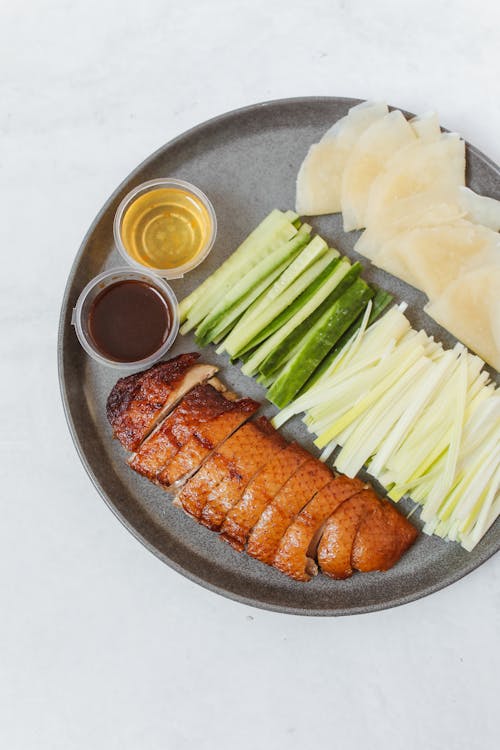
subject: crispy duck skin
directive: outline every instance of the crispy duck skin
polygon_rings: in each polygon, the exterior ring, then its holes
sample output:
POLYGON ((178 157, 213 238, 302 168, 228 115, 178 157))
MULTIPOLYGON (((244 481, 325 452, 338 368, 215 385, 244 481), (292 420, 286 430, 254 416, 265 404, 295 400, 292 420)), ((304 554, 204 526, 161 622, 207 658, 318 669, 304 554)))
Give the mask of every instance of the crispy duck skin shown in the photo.
POLYGON ((418 535, 418 530, 386 500, 380 500, 377 508, 363 518, 354 542, 352 553, 352 567, 361 572, 382 571, 387 570, 393 566, 413 543, 418 535))
MULTIPOLYGON (((241 427, 222 443, 203 465, 193 478, 188 481, 179 494, 178 499, 186 511, 191 515, 200 520, 206 504, 212 497, 215 501, 219 496, 217 492, 218 485, 222 482, 224 486, 227 479, 233 479, 237 482, 244 480, 247 457, 257 462, 265 460, 265 450, 269 450, 272 435, 277 434, 268 421, 262 417, 241 427)), ((203 519, 205 525, 209 525, 210 517, 206 515, 203 519)))
POLYGON ((107 414, 116 438, 132 452, 129 462, 130 467, 166 489, 173 488, 176 494, 174 501, 199 522, 220 533, 234 548, 270 565, 297 581, 306 582, 320 570, 332 578, 347 578, 356 570, 363 572, 390 569, 415 540, 419 532, 386 500, 380 500, 371 487, 356 479, 334 475, 328 467, 295 443, 288 443, 264 416, 251 420, 261 405, 250 398, 239 399, 213 376, 216 367, 197 363, 198 354, 184 354, 144 371, 119 380, 108 397, 107 414))
POLYGON ((377 508, 379 501, 377 496, 372 489, 363 489, 345 502, 330 516, 325 525, 322 537, 317 550, 317 559, 322 572, 335 579, 342 579, 350 577, 353 572, 351 559, 354 542, 363 518, 377 508))
POLYGON ((332 479, 332 472, 322 463, 313 457, 301 466, 284 485, 264 511, 248 538, 247 553, 265 563, 271 565, 273 561, 283 535, 290 524, 306 503, 323 487, 332 479))
POLYGON ((284 450, 287 444, 285 440, 263 416, 255 424, 259 429, 254 430, 254 424, 250 424, 238 431, 232 440, 225 443, 220 450, 220 454, 226 459, 226 468, 224 477, 217 487, 213 488, 208 497, 200 517, 200 522, 212 530, 219 530, 228 512, 241 498, 248 483, 254 476, 261 469, 284 450), (226 445, 232 441, 231 450, 226 450, 226 445))
POLYGON ((218 369, 212 365, 195 364, 199 355, 194 353, 180 355, 172 360, 160 363, 143 372, 119 379, 107 399, 107 417, 113 429, 114 435, 127 450, 136 451, 142 442, 150 433, 158 422, 165 417, 168 413, 192 387, 209 379, 218 369))
POLYGON ((185 444, 157 475, 157 481, 166 488, 179 483, 187 479, 199 469, 203 462, 213 451, 237 429, 253 416, 260 407, 259 403, 248 397, 237 401, 230 401, 225 399, 222 412, 209 421, 197 425, 192 435, 185 444))
POLYGON ((301 465, 311 458, 310 454, 298 444, 292 443, 270 460, 253 478, 246 487, 242 497, 228 512, 221 529, 221 537, 241 552, 244 548, 249 534, 267 506, 285 483, 301 465))
POLYGON ((319 571, 314 559, 316 550, 310 550, 311 545, 316 536, 321 530, 329 516, 346 500, 367 487, 359 479, 352 479, 345 476, 337 476, 318 492, 300 512, 288 528, 282 538, 272 564, 284 573, 299 581, 308 581, 319 571))
POLYGON ((209 422, 215 417, 224 412, 227 400, 223 394, 209 383, 205 383, 192 388, 178 405, 142 444, 138 450, 129 460, 129 465, 137 472, 154 481, 156 476, 187 442, 191 437, 199 425, 209 422))

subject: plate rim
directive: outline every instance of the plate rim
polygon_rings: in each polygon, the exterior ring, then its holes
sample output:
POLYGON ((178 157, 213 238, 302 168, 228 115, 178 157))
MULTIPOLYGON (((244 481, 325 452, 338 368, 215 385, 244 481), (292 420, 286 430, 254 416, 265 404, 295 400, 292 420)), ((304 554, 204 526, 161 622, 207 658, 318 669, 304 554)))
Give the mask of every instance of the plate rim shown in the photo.
MULTIPOLYGON (((165 150, 174 146, 200 131, 231 119, 247 112, 279 106, 302 105, 322 103, 343 103, 352 107, 365 100, 356 98, 317 95, 272 99, 243 106, 211 117, 189 128, 160 146, 142 160, 133 170, 129 172, 105 201, 89 226, 83 237, 69 270, 61 302, 57 338, 57 364, 59 387, 66 422, 77 454, 92 484, 113 514, 132 535, 150 552, 176 572, 193 582, 212 592, 239 603, 268 611, 290 615, 324 617, 334 617, 365 614, 391 609, 423 598, 443 589, 465 577, 480 567, 500 550, 500 541, 497 548, 488 549, 477 557, 472 565, 454 574, 449 572, 438 582, 424 587, 415 593, 394 597, 387 601, 345 608, 331 609, 302 608, 290 605, 280 605, 243 595, 213 583, 180 565, 152 544, 120 511, 99 482, 87 457, 71 413, 64 373, 64 354, 63 347, 67 309, 72 284, 89 239, 110 205, 134 176, 165 150)), ((500 177, 500 166, 478 148, 464 139, 468 149, 500 177)), ((408 111, 401 109, 405 115, 415 116, 408 111)))

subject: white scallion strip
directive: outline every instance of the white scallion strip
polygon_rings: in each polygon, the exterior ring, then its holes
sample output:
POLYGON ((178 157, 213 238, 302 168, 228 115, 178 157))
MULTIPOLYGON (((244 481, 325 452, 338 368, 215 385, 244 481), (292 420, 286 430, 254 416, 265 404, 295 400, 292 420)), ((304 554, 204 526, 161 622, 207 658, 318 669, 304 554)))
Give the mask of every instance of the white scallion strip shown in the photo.
POLYGON ((370 473, 378 477, 391 456, 400 445, 410 430, 412 425, 437 389, 442 384, 451 360, 453 356, 453 352, 447 352, 447 358, 443 357, 439 363, 431 363, 431 369, 427 377, 423 378, 418 384, 417 390, 411 394, 412 398, 407 407, 388 437, 381 444, 373 461, 370 466, 370 473))
POLYGON ((470 353, 459 343, 450 351, 423 332, 412 331, 401 307, 394 307, 367 329, 362 325, 315 384, 274 418, 277 427, 296 414, 305 412, 303 420, 309 430, 317 435, 316 444, 322 449, 321 460, 327 461, 340 445, 334 464, 336 468, 353 477, 363 465, 389 490, 389 496, 396 500, 407 494, 420 506, 425 532, 460 542, 465 549, 472 550, 500 514, 500 392, 489 380, 481 359, 470 353))
MULTIPOLYGON (((361 399, 342 417, 316 439, 315 444, 320 448, 324 447, 357 417, 367 409, 373 406, 378 400, 423 354, 422 343, 412 339, 401 344, 391 356, 380 363, 377 384, 373 389, 361 399)), ((418 333, 414 338, 418 339, 418 333)))
POLYGON ((427 521, 434 515, 442 503, 442 499, 451 488, 455 476, 459 450, 461 442, 466 401, 467 385, 467 365, 466 356, 462 354, 460 358, 459 366, 453 383, 449 383, 448 387, 454 390, 455 398, 455 404, 452 423, 446 457, 445 468, 439 479, 434 485, 428 497, 421 515, 422 520, 427 521))

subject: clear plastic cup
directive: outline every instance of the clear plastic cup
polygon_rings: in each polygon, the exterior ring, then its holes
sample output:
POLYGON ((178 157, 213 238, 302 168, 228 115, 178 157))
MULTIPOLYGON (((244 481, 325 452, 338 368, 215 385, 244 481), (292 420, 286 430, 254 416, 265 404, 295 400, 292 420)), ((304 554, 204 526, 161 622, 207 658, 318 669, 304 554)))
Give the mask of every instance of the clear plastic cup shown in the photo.
POLYGON ((115 368, 129 371, 147 368, 162 358, 171 347, 175 340, 179 329, 179 316, 178 301, 171 287, 161 278, 157 275, 144 270, 136 271, 128 267, 121 267, 103 272, 91 280, 82 291, 72 314, 72 323, 80 343, 89 356, 101 364, 115 368), (157 350, 144 359, 127 362, 117 361, 107 357, 99 350, 94 342, 89 330, 89 313, 93 302, 100 293, 107 287, 118 282, 131 280, 141 281, 153 287, 162 297, 166 302, 171 314, 171 326, 167 338, 157 350))
POLYGON ((217 223, 215 211, 208 197, 196 186, 186 181, 172 178, 162 178, 153 180, 140 184, 127 194, 121 202, 115 215, 113 229, 115 244, 122 258, 133 267, 147 270, 164 278, 170 279, 181 278, 186 273, 202 263, 212 248, 217 234, 217 223), (199 201, 206 210, 210 226, 204 243, 196 255, 185 263, 174 267, 164 268, 158 268, 145 262, 141 263, 131 255, 124 242, 122 234, 122 227, 125 215, 133 203, 142 195, 148 192, 157 190, 162 188, 176 189, 193 196, 193 201, 199 201))

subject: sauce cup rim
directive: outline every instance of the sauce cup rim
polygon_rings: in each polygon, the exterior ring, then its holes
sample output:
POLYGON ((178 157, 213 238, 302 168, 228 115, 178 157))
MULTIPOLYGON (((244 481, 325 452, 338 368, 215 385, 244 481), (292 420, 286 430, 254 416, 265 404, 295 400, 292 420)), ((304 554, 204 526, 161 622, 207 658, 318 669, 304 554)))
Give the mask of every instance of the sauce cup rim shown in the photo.
POLYGON ((138 269, 133 269, 128 266, 120 266, 103 271, 88 282, 81 292, 72 313, 71 323, 74 327, 78 339, 82 347, 88 355, 98 363, 117 369, 129 371, 144 369, 159 361, 172 346, 178 334, 180 322, 178 300, 173 290, 165 279, 142 268, 138 269), (127 362, 121 362, 108 358, 98 350, 87 332, 83 318, 84 314, 84 306, 92 292, 96 290, 100 291, 111 284, 128 280, 143 281, 158 290, 167 302, 172 315, 171 326, 167 337, 161 346, 154 352, 144 359, 127 362))
POLYGON ((156 178, 139 184, 127 193, 121 201, 115 213, 113 224, 113 233, 115 244, 120 255, 131 267, 141 270, 145 269, 156 276, 166 279, 174 279, 181 278, 204 261, 213 247, 217 233, 217 219, 213 205, 205 193, 195 185, 187 181, 176 178, 156 178), (166 269, 158 269, 142 264, 130 256, 123 242, 121 235, 121 226, 125 212, 137 197, 142 194, 162 187, 177 187, 193 194, 201 201, 209 214, 211 226, 211 232, 203 249, 191 260, 179 266, 166 269))

